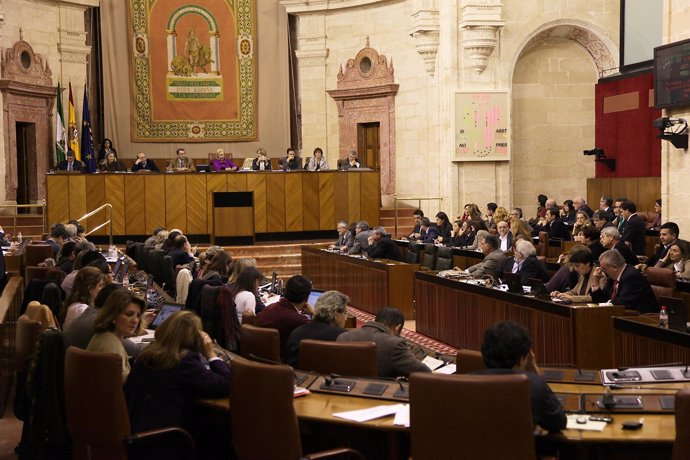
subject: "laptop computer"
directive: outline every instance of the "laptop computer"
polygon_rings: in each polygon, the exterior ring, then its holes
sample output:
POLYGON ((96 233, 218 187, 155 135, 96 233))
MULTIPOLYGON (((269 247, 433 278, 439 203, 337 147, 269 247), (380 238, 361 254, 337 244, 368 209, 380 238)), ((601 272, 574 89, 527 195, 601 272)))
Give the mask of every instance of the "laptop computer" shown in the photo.
POLYGON ((118 258, 113 267, 112 270, 113 279, 116 280, 122 264, 124 257, 120 257, 122 258, 118 258))
POLYGON ((159 311, 156 316, 152 322, 149 326, 149 329, 155 330, 169 317, 176 312, 181 310, 185 307, 183 304, 165 303, 159 311))
POLYGON ((116 279, 118 283, 123 283, 124 275, 128 273, 130 264, 129 260, 125 260, 121 265, 121 266, 117 274, 118 275, 114 275, 114 279, 116 279))
POLYGON ((325 291, 321 290, 312 290, 309 296, 308 300, 308 304, 312 306, 314 306, 316 302, 319 298, 325 291))
POLYGON ((524 290, 521 281, 521 277, 519 273, 504 272, 502 276, 503 281, 508 287, 508 292, 519 294, 524 294, 524 290))
POLYGON ((528 283, 531 288, 531 293, 538 299, 551 301, 551 297, 546 287, 541 279, 529 278, 528 283))
POLYGON ((671 329, 682 332, 687 332, 687 317, 683 300, 679 298, 660 296, 659 299, 659 304, 667 307, 668 317, 668 323, 669 329, 671 329))

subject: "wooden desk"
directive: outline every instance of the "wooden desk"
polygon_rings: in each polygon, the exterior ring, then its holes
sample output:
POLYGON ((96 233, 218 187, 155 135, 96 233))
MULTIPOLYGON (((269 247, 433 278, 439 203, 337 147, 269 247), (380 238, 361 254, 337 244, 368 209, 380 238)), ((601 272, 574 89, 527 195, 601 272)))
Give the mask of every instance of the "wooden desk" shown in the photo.
POLYGON ((596 369, 612 367, 613 359, 611 343, 612 331, 612 316, 625 314, 623 306, 595 307, 564 305, 456 281, 447 280, 424 272, 416 272, 415 277, 416 311, 416 331, 459 348, 480 350, 484 331, 497 321, 512 320, 524 325, 531 332, 538 363, 556 365, 571 364, 581 368, 596 369))
MULTIPOLYGON (((113 204, 113 235, 148 235, 153 227, 180 228, 185 234, 198 235, 213 234, 213 192, 253 192, 255 233, 273 233, 335 230, 336 222, 340 220, 352 221, 365 220, 373 225, 379 222, 380 181, 378 171, 345 172, 341 171, 307 172, 294 171, 289 173, 275 172, 163 173, 134 174, 122 173, 80 174, 47 174, 46 179, 47 213, 49 222, 63 222, 79 218, 88 212, 106 203, 113 204)), ((106 220, 104 214, 88 219, 85 226, 87 230, 106 220)))
POLYGON ((381 307, 390 306, 399 308, 406 319, 415 319, 413 282, 414 272, 419 270, 419 265, 393 261, 375 260, 356 258, 311 247, 303 246, 301 252, 302 273, 312 280, 314 288, 325 290, 337 290, 349 296, 351 305, 373 314, 377 313, 381 307))
POLYGON ((684 333, 669 329, 658 328, 658 317, 634 316, 613 318, 613 331, 614 367, 644 366, 657 364, 674 363, 690 364, 690 334, 684 333))

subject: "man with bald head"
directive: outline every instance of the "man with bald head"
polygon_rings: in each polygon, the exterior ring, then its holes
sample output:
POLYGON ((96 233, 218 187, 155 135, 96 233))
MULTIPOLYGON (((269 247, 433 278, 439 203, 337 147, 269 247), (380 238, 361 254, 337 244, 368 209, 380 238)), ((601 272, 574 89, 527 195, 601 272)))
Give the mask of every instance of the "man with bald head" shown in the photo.
POLYGON ((139 152, 137 155, 137 159, 134 163, 131 169, 132 172, 145 171, 156 172, 160 172, 158 167, 153 160, 147 159, 145 152, 139 152))

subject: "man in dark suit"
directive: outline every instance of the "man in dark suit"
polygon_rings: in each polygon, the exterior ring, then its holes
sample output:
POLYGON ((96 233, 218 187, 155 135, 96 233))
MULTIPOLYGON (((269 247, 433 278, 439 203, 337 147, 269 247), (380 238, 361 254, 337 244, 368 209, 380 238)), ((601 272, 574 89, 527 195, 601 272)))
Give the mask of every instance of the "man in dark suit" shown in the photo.
POLYGON ((344 221, 339 221, 337 225, 338 236, 338 240, 334 244, 330 245, 329 249, 337 249, 342 252, 346 252, 352 247, 353 243, 353 238, 351 232, 350 232, 348 223, 344 221))
POLYGON ((530 380, 531 413, 534 423, 551 432, 555 432, 565 429, 567 421, 565 413, 558 399, 553 393, 540 373, 531 347, 532 343, 527 330, 517 323, 510 321, 503 321, 495 324, 485 331, 481 350, 484 363, 487 368, 473 373, 488 375, 523 374, 530 380))
POLYGON ((656 254, 646 262, 646 266, 655 266, 656 262, 665 257, 668 250, 669 246, 677 241, 679 236, 679 226, 673 222, 667 222, 660 227, 659 234, 659 239, 660 241, 659 248, 656 254))
POLYGON ((550 239, 555 239, 570 240, 571 234, 564 222, 560 217, 559 209, 556 206, 551 208, 547 209, 543 224, 539 224, 534 228, 533 233, 534 236, 538 236, 540 231, 544 231, 548 233, 550 239))
POLYGON ((131 172, 145 171, 156 172, 160 172, 158 167, 153 160, 146 158, 146 154, 143 152, 139 152, 137 155, 137 159, 132 166, 131 172))
POLYGON ((398 261, 401 260, 401 252, 397 245, 388 237, 384 227, 379 226, 374 228, 368 239, 368 245, 366 249, 367 254, 372 258, 377 258, 394 260, 398 261))
POLYGON ((485 257, 483 261, 468 268, 466 271, 475 277, 480 277, 484 275, 488 275, 492 277, 498 277, 498 273, 503 265, 504 265, 507 258, 499 248, 499 241, 497 236, 489 234, 484 237, 479 243, 479 247, 485 255, 485 257))
POLYGON ((367 222, 362 220, 357 223, 355 229, 355 234, 352 247, 348 250, 348 254, 360 254, 366 251, 368 244, 368 240, 371 233, 369 226, 367 222))
POLYGON ((282 168, 284 171, 301 170, 302 168, 302 158, 296 156, 295 150, 291 148, 288 148, 286 154, 287 154, 286 158, 282 159, 282 168))
POLYGON ((620 253, 615 250, 608 250, 599 257, 600 267, 596 267, 592 272, 592 280, 591 297, 594 302, 610 302, 616 305, 623 305, 628 308, 637 310, 642 313, 653 313, 659 311, 659 307, 652 289, 644 276, 633 265, 627 264, 620 253), (606 285, 600 289, 600 281, 605 275, 609 277, 606 285))
POLYGON ((546 283, 549 279, 549 275, 544 265, 536 258, 536 248, 532 243, 522 239, 517 239, 515 246, 514 256, 506 260, 499 272, 498 277, 502 278, 503 273, 519 273, 522 285, 528 285, 529 278, 539 279, 546 283))
POLYGON ((420 237, 419 241, 423 243, 434 243, 439 234, 437 227, 431 223, 429 218, 423 217, 420 222, 420 237))
POLYGON ((621 241, 630 243, 633 251, 636 255, 645 255, 645 230, 646 232, 644 221, 636 214, 636 204, 630 201, 626 201, 621 204, 621 214, 625 220, 621 234, 621 241))
POLYGON ((57 164, 56 169, 63 171, 75 171, 84 172, 84 163, 80 161, 75 159, 75 152, 72 150, 68 150, 66 154, 66 160, 61 161, 57 164))
POLYGON ((621 232, 625 220, 621 214, 621 209, 620 207, 623 202, 629 200, 626 198, 617 198, 614 203, 614 207, 613 209, 615 217, 611 223, 621 232))
POLYGON ((593 214, 593 210, 587 205, 584 197, 578 196, 573 199, 573 207, 577 213, 581 211, 586 213, 589 218, 591 218, 593 214))
POLYGON ((413 217, 415 224, 413 231, 408 238, 411 240, 416 240, 420 239, 421 235, 421 220, 424 216, 424 212, 420 209, 416 209, 413 213, 413 217))
POLYGON ((626 244, 621 241, 621 237, 619 231, 614 227, 605 227, 600 234, 600 241, 602 245, 606 250, 615 249, 622 255, 626 263, 635 266, 639 262, 637 258, 630 248, 626 244))
POLYGON ((495 226, 497 230, 499 239, 499 247, 503 252, 507 252, 512 250, 513 242, 512 238, 513 238, 512 232, 510 230, 508 222, 504 221, 499 221, 501 222, 497 222, 495 226))
POLYGON ((345 170, 362 167, 358 159, 358 153, 354 150, 349 152, 347 160, 342 161, 340 169, 345 170))
POLYGON ((615 218, 615 215, 613 207, 613 198, 607 195, 602 195, 599 202, 600 206, 599 210, 605 213, 606 219, 608 222, 612 222, 615 218))

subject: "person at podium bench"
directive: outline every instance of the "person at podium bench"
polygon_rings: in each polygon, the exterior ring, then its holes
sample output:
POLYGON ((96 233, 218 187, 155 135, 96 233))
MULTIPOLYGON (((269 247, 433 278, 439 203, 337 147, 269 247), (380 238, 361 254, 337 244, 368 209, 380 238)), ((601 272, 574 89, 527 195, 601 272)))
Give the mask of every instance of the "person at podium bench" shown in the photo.
MULTIPOLYGON (((549 281, 549 276, 544 265, 536 258, 536 248, 532 243, 522 239, 518 239, 515 244, 514 256, 506 260, 500 270, 499 277, 504 273, 519 273, 522 285, 528 285, 529 278, 539 279, 544 282, 549 281)), ((499 224, 506 222, 500 222, 499 224)))
POLYGON ((366 249, 368 255, 372 258, 388 259, 397 261, 401 260, 401 252, 397 245, 387 235, 387 233, 384 227, 379 226, 374 228, 368 239, 368 245, 366 249))
POLYGON ((338 239, 335 243, 329 246, 330 249, 336 249, 342 252, 347 252, 352 247, 353 243, 353 237, 349 230, 349 225, 344 221, 339 221, 337 225, 338 239))
POLYGON ((348 254, 360 254, 365 253, 369 243, 369 237, 371 233, 368 223, 363 220, 358 222, 355 227, 355 233, 352 247, 349 249, 348 254))
POLYGON ((375 342, 377 346, 377 365, 379 377, 407 377, 413 372, 432 372, 429 368, 415 357, 406 341, 400 336, 404 323, 404 317, 399 309, 392 307, 384 307, 379 310, 374 321, 369 321, 360 328, 347 331, 338 336, 336 342, 375 342))
POLYGON ((644 276, 632 265, 626 263, 622 255, 616 250, 607 250, 599 257, 600 267, 595 268, 592 272, 592 287, 590 292, 593 301, 598 303, 610 301, 612 304, 625 306, 643 313, 659 312, 659 306, 651 287, 644 276), (603 288, 598 287, 605 275, 609 278, 603 288))
POLYGON ((361 166, 358 160, 358 153, 354 150, 349 152, 347 160, 341 162, 341 169, 346 170, 356 168, 360 168, 361 166))
POLYGON ((153 160, 146 158, 146 154, 143 152, 139 152, 137 155, 137 159, 134 163, 131 169, 132 172, 145 171, 160 172, 158 167, 153 160))
POLYGON ((111 152, 107 154, 106 158, 99 163, 99 170, 102 172, 126 172, 127 170, 126 166, 119 160, 114 152, 111 152))
POLYGON ((236 171, 240 168, 232 161, 233 155, 229 152, 226 157, 225 149, 219 148, 216 153, 218 157, 212 160, 212 167, 213 171, 236 171))
POLYGON ((316 147, 313 152, 313 156, 308 159, 305 169, 309 171, 324 171, 329 169, 327 159, 323 156, 323 151, 320 147, 316 147))
POLYGON ((578 251, 571 251, 569 258, 569 263, 572 268, 578 275, 578 279, 577 283, 573 288, 563 292, 555 291, 551 292, 551 297, 569 301, 573 303, 592 302, 590 291, 592 287, 594 279, 592 275, 593 265, 595 259, 592 251, 586 247, 582 247, 578 251))
POLYGON ((257 151, 257 157, 252 162, 252 170, 259 171, 271 171, 271 163, 264 148, 258 148, 257 151))
POLYGON ((530 380, 531 408, 533 423, 550 432, 555 432, 565 429, 567 422, 567 417, 558 399, 551 390, 544 379, 540 374, 532 348, 532 341, 527 330, 518 323, 510 321, 497 322, 485 331, 481 349, 482 356, 486 369, 473 372, 473 374, 490 375, 523 374, 530 380))
POLYGON ((282 160, 282 167, 284 171, 301 170, 302 168, 302 158, 296 156, 296 151, 292 148, 288 148, 286 152, 287 157, 282 160))
POLYGON ((192 160, 187 157, 185 149, 179 147, 176 152, 177 157, 169 161, 167 169, 173 171, 188 171, 195 172, 196 170, 192 160))
MULTIPOLYGON (((480 277, 486 275, 496 278, 500 270, 506 262, 507 258, 503 252, 499 247, 499 240, 496 235, 488 234, 479 240, 478 246, 485 256, 483 261, 477 264, 471 266, 465 271, 475 277, 480 277)), ((454 267, 454 271, 462 271, 459 267, 454 267)))
POLYGON ((68 150, 66 154, 66 159, 59 162, 56 167, 58 170, 65 171, 75 171, 84 172, 84 163, 80 161, 75 159, 75 152, 72 150, 68 150))

